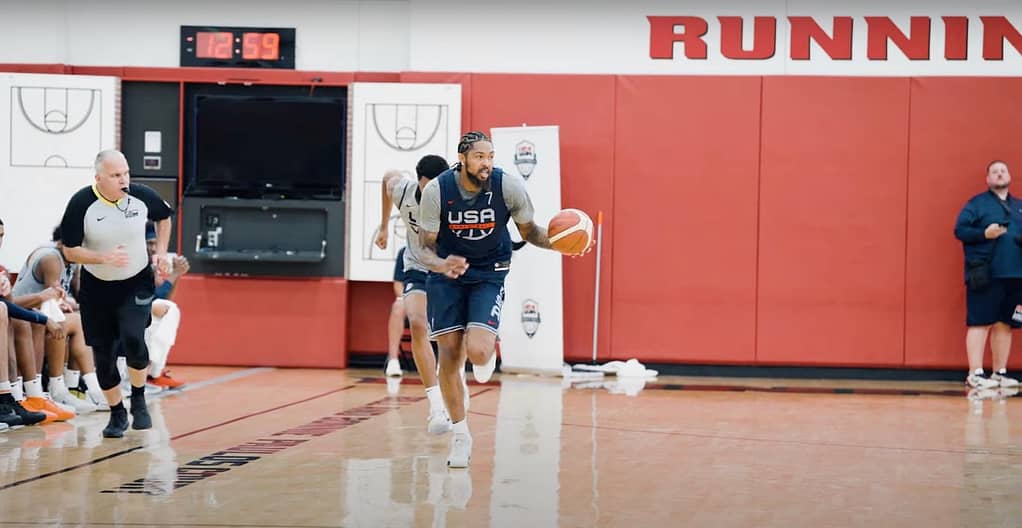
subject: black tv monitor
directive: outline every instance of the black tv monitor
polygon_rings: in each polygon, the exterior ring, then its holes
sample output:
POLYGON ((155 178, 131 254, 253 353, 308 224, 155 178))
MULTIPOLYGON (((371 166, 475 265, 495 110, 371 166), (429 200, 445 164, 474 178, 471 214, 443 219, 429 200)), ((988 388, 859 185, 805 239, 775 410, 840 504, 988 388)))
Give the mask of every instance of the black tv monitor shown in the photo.
POLYGON ((344 188, 346 129, 344 99, 326 97, 197 95, 193 105, 191 177, 184 193, 194 196, 234 197, 245 198, 340 199, 344 188))

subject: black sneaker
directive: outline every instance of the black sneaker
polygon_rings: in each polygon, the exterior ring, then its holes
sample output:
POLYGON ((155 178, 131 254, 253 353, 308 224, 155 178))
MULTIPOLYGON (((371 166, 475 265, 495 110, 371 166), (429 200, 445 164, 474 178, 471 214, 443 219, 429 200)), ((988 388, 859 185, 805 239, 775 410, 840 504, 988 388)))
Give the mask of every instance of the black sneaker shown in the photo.
POLYGON ((147 409, 147 406, 144 398, 131 398, 132 429, 137 430, 144 430, 152 428, 152 421, 147 409))
POLYGON ((118 409, 111 409, 111 415, 108 424, 104 429, 102 433, 104 438, 120 438, 124 436, 124 434, 128 427, 127 409, 122 406, 118 409))
POLYGON ((21 417, 16 414, 12 406, 5 402, 0 402, 0 423, 4 423, 9 427, 15 427, 22 426, 24 423, 21 417))
POLYGON ((15 401, 12 395, 8 393, 0 395, 0 404, 8 405, 21 420, 23 425, 33 425, 44 421, 47 415, 44 413, 28 411, 21 406, 19 402, 15 401))

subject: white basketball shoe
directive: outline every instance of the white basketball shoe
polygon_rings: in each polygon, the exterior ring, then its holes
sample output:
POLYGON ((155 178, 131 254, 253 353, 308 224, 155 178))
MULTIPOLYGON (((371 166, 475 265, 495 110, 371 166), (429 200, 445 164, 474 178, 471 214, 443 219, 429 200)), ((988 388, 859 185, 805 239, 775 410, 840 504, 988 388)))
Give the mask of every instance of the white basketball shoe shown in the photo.
POLYGON ((442 407, 431 410, 428 420, 428 433, 435 435, 442 435, 452 430, 452 422, 446 409, 442 407))
POLYGON ((998 383, 1001 388, 1005 388, 1018 387, 1020 382, 1017 379, 1011 378, 1006 375, 1006 369, 1002 369, 990 375, 990 380, 998 383))
POLYGON ((448 457, 447 464, 449 468, 464 468, 468 466, 471 457, 472 443, 472 438, 470 434, 466 433, 455 433, 452 438, 451 443, 451 449, 448 457))

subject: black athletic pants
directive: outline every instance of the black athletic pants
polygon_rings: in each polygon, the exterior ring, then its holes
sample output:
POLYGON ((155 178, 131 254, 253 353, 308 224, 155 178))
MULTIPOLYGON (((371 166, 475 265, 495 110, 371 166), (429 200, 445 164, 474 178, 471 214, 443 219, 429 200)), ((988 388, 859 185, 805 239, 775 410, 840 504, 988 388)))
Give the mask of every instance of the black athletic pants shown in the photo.
POLYGON ((81 282, 79 290, 79 301, 86 343, 93 348, 97 375, 101 387, 104 391, 117 387, 121 380, 115 363, 119 355, 125 356, 128 367, 139 371, 149 366, 149 355, 144 339, 145 331, 151 321, 151 306, 154 299, 154 278, 152 269, 148 266, 132 278, 118 281, 107 281, 96 278, 83 268, 81 272, 81 282))

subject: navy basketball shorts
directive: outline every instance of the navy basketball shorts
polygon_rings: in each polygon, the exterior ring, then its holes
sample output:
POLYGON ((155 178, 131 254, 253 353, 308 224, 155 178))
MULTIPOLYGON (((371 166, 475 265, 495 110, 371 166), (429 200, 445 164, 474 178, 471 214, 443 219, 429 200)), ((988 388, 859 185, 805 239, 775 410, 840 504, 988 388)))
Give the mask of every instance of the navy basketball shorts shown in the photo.
POLYGON ((404 254, 405 248, 402 248, 398 253, 395 260, 395 264, 393 274, 393 282, 404 282, 405 278, 404 265, 404 254))
POLYGON ((1014 328, 1022 328, 1022 323, 1012 319, 1017 305, 1022 305, 1022 279, 1008 279, 994 278, 986 289, 977 291, 967 290, 966 300, 967 310, 966 320, 967 326, 987 326, 999 322, 1007 324, 1014 328))
POLYGON ((412 269, 404 272, 404 286, 403 295, 406 296, 413 294, 427 294, 426 287, 427 273, 423 271, 412 269))
POLYGON ((483 328, 497 335, 500 323, 501 311, 505 296, 504 283, 506 272, 492 273, 474 272, 470 269, 468 273, 457 279, 451 279, 441 274, 430 273, 426 279, 427 307, 432 339, 445 334, 470 328, 483 328))

